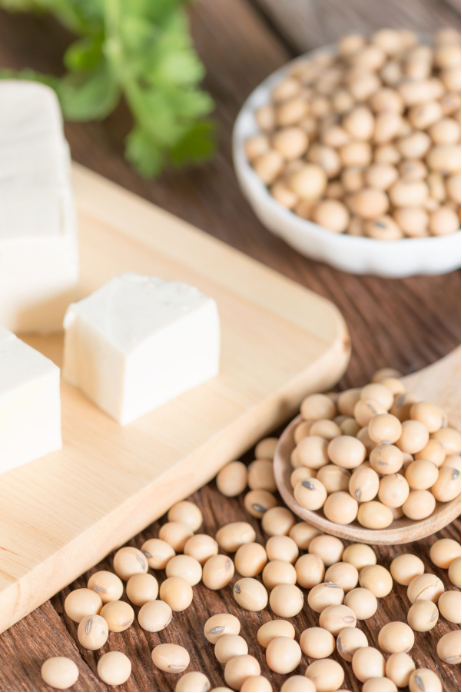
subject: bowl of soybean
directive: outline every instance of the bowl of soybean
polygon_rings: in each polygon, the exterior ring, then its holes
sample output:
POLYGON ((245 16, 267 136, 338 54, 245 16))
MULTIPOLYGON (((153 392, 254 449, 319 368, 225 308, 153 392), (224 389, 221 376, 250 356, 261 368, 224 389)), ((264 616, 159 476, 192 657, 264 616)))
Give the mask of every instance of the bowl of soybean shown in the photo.
MULTIPOLYGON (((361 127, 374 127, 365 116, 364 107, 373 112, 377 129, 381 112, 370 105, 374 93, 358 93, 350 104, 338 105, 340 112, 312 117, 313 110, 332 107, 333 94, 349 98, 344 79, 324 94, 311 82, 297 93, 282 101, 279 108, 285 107, 277 124, 271 122, 275 90, 290 89, 290 83, 308 61, 318 62, 321 76, 336 80, 328 61, 350 37, 345 37, 336 45, 315 50, 292 61, 269 76, 250 94, 237 117, 233 134, 233 154, 235 170, 242 192, 265 227, 304 255, 353 274, 373 274, 386 277, 402 277, 420 274, 444 274, 460 267, 461 257, 460 219, 458 211, 460 164, 456 161, 460 138, 445 129, 458 129, 459 92, 450 92, 439 77, 445 73, 438 65, 453 58, 434 52, 433 67, 426 79, 418 80, 419 60, 412 69, 418 71, 413 77, 403 76, 403 82, 414 78, 417 83, 429 86, 428 98, 422 102, 413 92, 409 95, 402 129, 397 137, 381 145, 361 135, 361 127), (347 124, 355 135, 348 143, 354 145, 348 151, 330 144, 330 138, 341 137, 347 117, 347 124), (400 177, 385 189, 375 178, 393 169, 400 177), (418 112, 419 105, 425 108, 424 119, 440 119, 427 127, 418 112), (328 147, 319 131, 329 125, 328 147), (372 162, 367 152, 370 140, 375 148, 372 162), (436 115, 429 112, 428 102, 444 105, 435 107, 436 115), (343 158, 340 169, 330 173, 329 168, 338 166, 338 154, 343 158), (364 205, 377 209, 362 217, 364 205), (318 132, 311 134, 312 120, 317 120, 318 132), (327 169, 327 180, 322 180, 318 169, 327 169), (451 160, 447 165, 436 160, 447 155, 451 160), (397 151, 396 143, 401 149, 398 160, 392 161, 397 151), (307 105, 307 116, 303 118, 302 101, 307 105), (429 193, 426 210, 421 198, 429 193), (300 132, 304 127, 308 136, 304 142, 300 132), (291 190, 284 184, 293 175, 291 190), (384 170, 370 165, 384 162, 384 170), (361 173, 360 182, 354 182, 357 170, 361 173), (310 206, 315 199, 316 211, 312 214, 310 206), (360 161, 366 148, 366 159, 362 165, 360 161), (437 190, 442 177, 444 190, 437 190), (323 225, 324 220, 332 224, 330 229, 323 225), (452 144, 438 144, 446 139, 452 144), (416 125, 409 125, 409 116, 416 125), (410 166, 414 172, 405 173, 410 166)), ((374 50, 401 34, 409 40, 410 33, 382 30, 373 35, 371 43, 363 47, 363 60, 374 60, 374 50)), ((366 74, 371 81, 380 77, 375 90, 391 97, 393 76, 371 68, 366 74)), ((419 45, 407 50, 424 51, 431 39, 424 37, 419 45)), ((362 69, 358 57, 358 65, 348 64, 349 73, 362 69)), ((394 126, 385 119, 380 127, 394 126)), ((390 71, 391 56, 384 65, 390 71)))

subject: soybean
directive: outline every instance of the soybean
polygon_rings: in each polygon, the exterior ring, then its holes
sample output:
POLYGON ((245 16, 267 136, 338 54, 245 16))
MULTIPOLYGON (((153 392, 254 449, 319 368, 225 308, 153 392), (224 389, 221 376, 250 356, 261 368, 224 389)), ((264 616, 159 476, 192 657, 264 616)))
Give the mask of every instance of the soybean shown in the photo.
POLYGON ((238 635, 240 631, 240 621, 234 616, 227 613, 220 614, 216 614, 208 619, 204 626, 204 634, 208 641, 214 644, 222 637, 229 634, 238 635))
POLYGON ((383 655, 375 648, 369 646, 358 649, 354 654, 352 660, 352 666, 355 676, 363 683, 372 678, 384 677, 385 673, 385 661, 383 655))
POLYGON ((102 600, 99 594, 94 590, 86 588, 80 588, 69 593, 64 603, 64 609, 67 615, 78 624, 86 616, 97 614, 101 611, 102 605, 102 600))
POLYGON ((166 567, 166 572, 167 578, 178 577, 183 579, 191 586, 197 585, 200 581, 202 577, 202 568, 200 564, 196 559, 186 555, 177 555, 170 560, 166 567))
POLYGON ((430 553, 430 559, 434 565, 444 569, 448 569, 451 566, 452 562, 461 556, 461 544, 451 539, 440 539, 431 546, 430 553))
POLYGON ((142 606, 138 614, 138 622, 143 629, 149 632, 159 632, 168 626, 172 619, 172 609, 167 603, 161 600, 157 600, 148 602, 142 606))
POLYGON ((288 637, 276 637, 271 640, 266 650, 266 660, 269 668, 276 673, 281 674, 286 674, 292 672, 300 664, 301 658, 301 648, 297 641, 288 637))
POLYGON ((320 557, 326 567, 328 567, 342 560, 343 550, 344 552, 344 546, 340 539, 327 535, 319 535, 311 541, 309 548, 309 553, 314 554, 320 557))
POLYGON ((402 652, 407 652, 414 646, 414 635, 413 631, 406 623, 395 621, 396 622, 391 622, 382 627, 378 636, 378 643, 380 648, 386 653, 391 654, 402 652))
POLYGON ((193 591, 191 585, 181 577, 173 576, 168 578, 160 585, 160 599, 164 601, 170 606, 172 610, 178 612, 183 611, 189 607, 193 598, 193 591))
POLYGON ((366 588, 360 587, 352 590, 345 595, 345 605, 352 609, 358 620, 365 620, 372 617, 377 612, 377 599, 373 592, 366 588))
POLYGON ((269 536, 277 536, 288 535, 291 529, 295 523, 295 519, 292 513, 286 507, 274 507, 266 512, 262 519, 262 527, 265 533, 269 536))
POLYGON ((266 589, 260 582, 253 578, 243 578, 235 583, 233 590, 235 601, 244 609, 250 611, 260 611, 264 609, 268 602, 268 594, 266 589))
POLYGON ((97 672, 100 679, 109 685, 114 686, 121 685, 127 681, 131 674, 132 665, 130 660, 123 652, 111 651, 104 654, 98 662, 97 668, 97 672))
POLYGON ((308 679, 312 680, 316 687, 316 690, 329 692, 332 691, 337 691, 344 681, 344 670, 336 661, 329 659, 319 659, 308 666, 305 675, 308 679))
POLYGON ((340 631, 337 637, 336 646, 341 657, 346 661, 351 662, 356 651, 361 648, 368 646, 368 641, 366 636, 360 629, 353 627, 347 627, 340 631))
POLYGON ((409 601, 413 604, 419 599, 429 600, 436 603, 441 595, 444 591, 444 586, 441 580, 436 575, 425 573, 414 578, 410 583, 408 587, 407 594, 409 601))
POLYGON ((190 661, 190 656, 186 649, 178 645, 170 643, 163 643, 155 647, 152 652, 152 661, 158 668, 167 673, 180 673, 186 669, 190 661))
POLYGON ((277 501, 274 495, 268 491, 263 490, 253 490, 246 494, 244 501, 245 508, 250 515, 258 519, 261 519, 268 509, 277 506, 277 501))
POLYGON ((456 630, 445 634, 439 641, 437 647, 437 654, 441 660, 449 664, 460 664, 461 660, 461 630, 456 630))
POLYGON ((88 579, 87 587, 98 594, 103 604, 112 601, 119 600, 123 593, 123 584, 120 578, 112 572, 103 570, 95 573, 88 579))
POLYGON ((247 486, 248 478, 248 473, 247 468, 241 461, 235 461, 227 464, 219 473, 216 478, 216 481, 218 489, 222 494, 228 497, 235 497, 244 491, 247 486))
POLYGON ((444 592, 440 596, 438 602, 438 607, 441 614, 445 619, 452 623, 459 624, 461 623, 461 604, 460 593, 453 590, 444 592))
POLYGON ((96 615, 92 615, 88 616, 85 616, 80 622, 78 627, 77 636, 80 643, 85 649, 96 650, 104 646, 108 638, 109 632, 108 624, 102 616, 96 615))
POLYGON ((133 547, 123 547, 116 552, 113 561, 114 569, 117 575, 123 580, 127 580, 134 575, 140 573, 147 573, 148 565, 145 555, 139 550, 133 547))
POLYGON ((159 531, 159 538, 171 545, 175 552, 182 552, 187 541, 193 534, 193 532, 189 526, 179 522, 168 522, 162 526, 159 531))
POLYGON ((224 665, 231 659, 234 657, 248 654, 248 646, 245 640, 240 635, 234 634, 227 635, 224 635, 217 640, 214 649, 215 656, 220 663, 224 665))
POLYGON ((160 539, 155 538, 147 540, 142 546, 141 550, 145 557, 150 568, 163 570, 171 558, 175 555, 175 551, 169 543, 160 539))
MULTIPOLYGON (((260 627, 257 633, 257 639, 262 647, 267 648, 269 644, 274 638, 279 637, 295 638, 295 630, 293 625, 289 622, 285 620, 275 620, 267 622, 260 627)), ((301 641, 300 643, 303 649, 301 641)))
POLYGON ((382 598, 388 595, 391 591, 393 587, 393 582, 392 577, 388 570, 382 566, 378 565, 367 565, 360 571, 359 578, 360 586, 365 588, 372 592, 377 598, 382 598))
POLYGON ((230 552, 236 552, 238 548, 244 544, 249 543, 254 541, 256 537, 255 531, 249 523, 243 522, 233 522, 222 527, 216 534, 215 538, 220 548, 225 551, 230 552))
POLYGON ((254 542, 242 545, 235 554, 235 567, 238 573, 244 577, 254 577, 261 573, 267 562, 267 553, 264 547, 257 543, 254 542))
POLYGON ((335 648, 335 639, 331 632, 323 628, 317 627, 312 627, 303 631, 300 637, 300 646, 304 654, 310 658, 319 659, 323 659, 330 656, 333 652, 335 648))
POLYGON ((357 586, 359 577, 358 570, 352 565, 346 562, 340 562, 330 566, 326 572, 325 578, 327 582, 332 582, 340 586, 346 594, 357 586))
POLYGON ((156 578, 150 574, 138 574, 133 576, 128 580, 126 589, 128 599, 137 606, 143 606, 144 604, 157 598, 159 587, 156 578))
POLYGON ((414 631, 421 632, 426 632, 432 629, 438 622, 439 612, 433 601, 424 599, 420 599, 415 601, 408 611, 407 620, 410 626, 414 631))
POLYGON ((203 566, 202 579, 205 586, 213 590, 218 590, 223 588, 230 582, 234 575, 234 563, 228 556, 219 554, 209 558, 203 566))
POLYGON ((367 565, 375 565, 377 562, 377 558, 373 549, 369 546, 365 544, 352 544, 345 548, 342 558, 343 561, 352 564, 359 572, 367 565))
POLYGON ((301 587, 310 589, 319 584, 323 581, 325 573, 325 567, 321 557, 315 554, 305 554, 300 557, 295 564, 295 568, 297 577, 297 582, 301 587))
POLYGON ((66 657, 53 657, 46 660, 41 667, 41 675, 43 680, 47 685, 60 690, 64 690, 74 685, 78 679, 79 675, 79 671, 77 666, 73 661, 66 657))
POLYGON ((183 692, 187 693, 198 692, 206 692, 210 690, 210 683, 207 677, 200 672, 189 672, 181 677, 177 684, 175 689, 176 693, 183 692))
POLYGON ((227 684, 234 690, 241 690, 242 687, 247 679, 253 676, 259 676, 261 672, 260 666, 257 660, 251 655, 240 655, 229 660, 225 666, 224 677, 227 684))
POLYGON ((135 616, 133 608, 125 602, 121 601, 113 601, 104 605, 101 611, 101 615, 107 623, 110 632, 121 632, 127 629, 132 625, 135 616))
POLYGON ((276 615, 285 618, 291 618, 297 615, 303 609, 304 596, 300 589, 294 585, 288 584, 279 584, 271 591, 269 601, 271 608, 276 615))
POLYGON ((270 682, 266 677, 260 675, 258 676, 252 676, 246 679, 244 683, 241 688, 241 692, 272 692, 273 690, 272 686, 270 682))
POLYGON ((185 555, 196 559, 200 565, 204 565, 209 558, 218 554, 218 545, 215 539, 205 534, 197 534, 188 539, 183 550, 185 555))
POLYGON ((415 669, 415 664, 410 656, 404 653, 397 653, 390 656, 386 663, 386 676, 399 688, 403 688, 408 686, 410 675, 415 669))
POLYGON ((423 574, 425 570, 424 564, 420 558, 412 554, 402 554, 396 557, 391 563, 390 570, 393 579, 401 585, 408 586, 413 579, 418 576, 423 574))
POLYGON ((324 628, 336 636, 345 628, 356 627, 356 616, 353 610, 344 605, 339 605, 337 606, 329 606, 322 611, 320 616, 319 623, 322 628, 324 628))
POLYGON ((332 582, 324 582, 312 588, 308 595, 308 604, 313 611, 320 613, 329 606, 339 605, 343 603, 344 593, 343 589, 338 585, 332 582))
POLYGON ((189 527, 194 533, 201 526, 203 519, 202 514, 197 505, 189 501, 182 501, 171 507, 168 513, 168 520, 174 522, 179 522, 189 527))
POLYGON ((431 691, 435 691, 437 692, 442 691, 442 685, 440 679, 431 669, 422 668, 414 671, 410 674, 409 683, 409 688, 411 692, 431 691))

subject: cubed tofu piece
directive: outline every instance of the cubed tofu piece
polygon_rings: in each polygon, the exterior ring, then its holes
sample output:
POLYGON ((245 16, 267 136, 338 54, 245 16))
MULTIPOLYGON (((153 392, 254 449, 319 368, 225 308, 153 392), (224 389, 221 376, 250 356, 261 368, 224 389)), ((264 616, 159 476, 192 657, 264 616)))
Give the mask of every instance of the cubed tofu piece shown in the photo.
POLYGON ((0 326, 0 474, 61 448, 61 421, 60 408, 59 369, 54 363, 37 351, 23 342, 7 329, 0 326))
POLYGON ((63 134, 62 120, 56 95, 50 88, 40 84, 15 80, 0 82, 0 220, 0 324, 16 333, 60 331, 66 308, 76 297, 79 274, 76 218, 71 189, 69 148, 63 134))
POLYGON ((215 301, 190 285, 131 273, 116 276, 87 298, 69 307, 64 320, 65 338, 63 376, 67 381, 79 388, 103 410, 123 425, 127 424, 164 403, 215 376, 219 371, 220 329, 218 311, 215 301))

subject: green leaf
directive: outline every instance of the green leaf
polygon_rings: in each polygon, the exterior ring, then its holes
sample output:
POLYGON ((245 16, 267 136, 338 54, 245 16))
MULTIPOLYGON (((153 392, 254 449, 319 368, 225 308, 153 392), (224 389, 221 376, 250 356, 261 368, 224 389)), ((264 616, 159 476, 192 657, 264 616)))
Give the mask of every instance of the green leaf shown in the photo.
POLYGON ((165 163, 165 158, 160 148, 153 142, 148 133, 139 127, 135 127, 129 134, 126 139, 126 148, 125 152, 127 158, 141 175, 147 178, 154 178, 160 173, 165 163))
POLYGON ((184 49, 168 53, 157 58, 146 76, 147 81, 151 84, 161 83, 166 84, 174 84, 187 86, 197 84, 204 76, 205 70, 200 60, 194 52, 188 49, 184 49))
POLYGON ((0 7, 13 11, 22 11, 49 12, 54 14, 59 20, 63 24, 70 30, 76 33, 82 34, 95 30, 96 26, 102 27, 102 23, 104 16, 104 4, 108 0, 0 0, 0 7))
POLYGON ((197 163, 208 159, 213 155, 216 146, 215 139, 215 122, 208 120, 198 122, 191 126, 184 136, 171 150, 171 159, 173 164, 177 166, 189 163, 197 163))
POLYGON ((150 139, 163 147, 169 147, 176 143, 183 134, 183 127, 177 120, 172 110, 166 94, 164 92, 156 90, 143 90, 136 87, 131 89, 127 96, 133 114, 138 125, 142 127, 145 132, 149 134, 150 139))
POLYGON ((36 9, 39 4, 36 0, 0 0, 0 6, 6 10, 11 11, 18 11, 16 12, 25 11, 30 11, 36 9))
POLYGON ((124 15, 130 14, 144 18, 151 22, 160 26, 171 14, 180 14, 184 5, 189 4, 190 0, 129 0, 129 2, 124 3, 122 9, 124 15))
POLYGON ((176 118, 180 120, 183 119, 189 120, 199 118, 210 113, 214 106, 214 102, 208 93, 197 89, 179 89, 172 89, 167 92, 167 98, 171 111, 175 113, 176 118))
POLYGON ((101 61, 94 71, 69 73, 60 81, 58 88, 58 93, 65 118, 69 120, 78 120, 83 121, 103 119, 114 109, 120 97, 120 89, 118 84, 105 61, 101 61))
POLYGON ((210 96, 198 86, 204 75, 204 69, 191 40, 185 6, 190 0, 0 0, 0 5, 15 10, 49 11, 68 28, 80 37, 65 53, 64 62, 69 72, 61 79, 27 70, 17 75, 10 71, 0 72, 0 78, 32 79, 51 85, 59 96, 65 118, 84 121, 105 118, 115 107, 120 97, 124 96, 133 116, 134 127, 127 138, 125 155, 142 175, 152 177, 158 175, 164 166, 199 161, 210 156, 214 149, 213 124, 203 118, 212 111, 214 104, 210 96))
POLYGON ((149 46, 156 38, 159 32, 156 26, 147 20, 137 15, 129 15, 123 19, 120 33, 122 42, 126 50, 132 54, 144 54, 146 50, 149 50, 149 46))
POLYGON ((64 58, 64 63, 69 70, 74 71, 80 71, 93 70, 103 58, 102 49, 103 43, 101 35, 98 37, 84 38, 71 44, 65 53, 64 58))

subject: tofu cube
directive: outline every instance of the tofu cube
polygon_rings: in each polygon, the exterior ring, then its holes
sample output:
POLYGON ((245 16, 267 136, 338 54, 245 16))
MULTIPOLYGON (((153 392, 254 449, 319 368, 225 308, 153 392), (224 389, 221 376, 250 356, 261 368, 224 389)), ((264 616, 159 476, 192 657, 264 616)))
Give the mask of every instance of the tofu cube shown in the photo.
POLYGON ((219 369, 220 331, 218 311, 215 301, 189 285, 131 273, 125 273, 113 278, 87 298, 69 306, 64 320, 65 336, 63 378, 84 392, 86 396, 122 425, 129 423, 153 409, 216 375, 219 369))
POLYGON ((69 148, 64 138, 61 114, 55 92, 47 86, 30 82, 11 80, 0 82, 0 224, 0 324, 16 333, 60 331, 66 308, 75 297, 79 278, 77 228, 70 179, 70 163, 69 148))
POLYGON ((53 362, 19 339, 7 329, 0 326, 0 474, 61 448, 61 419, 60 410, 59 369, 53 362))

